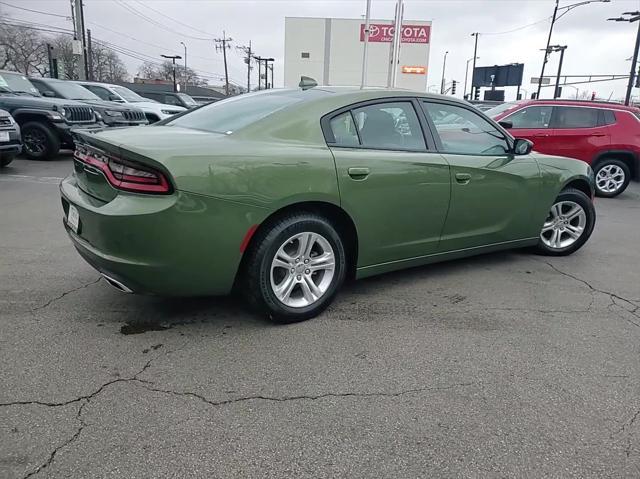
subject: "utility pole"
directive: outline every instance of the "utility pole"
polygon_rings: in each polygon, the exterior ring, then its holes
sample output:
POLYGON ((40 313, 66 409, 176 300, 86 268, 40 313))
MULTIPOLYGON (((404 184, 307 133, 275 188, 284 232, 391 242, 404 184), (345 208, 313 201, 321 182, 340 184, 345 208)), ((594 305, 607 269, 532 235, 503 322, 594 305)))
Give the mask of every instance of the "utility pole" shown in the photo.
POLYGON ((91 30, 87 29, 87 78, 90 82, 94 80, 93 68, 92 49, 92 43, 91 30))
POLYGON ((187 47, 185 43, 181 41, 180 43, 183 45, 184 49, 184 76, 183 81, 184 79, 184 93, 187 93, 188 80, 187 65, 187 47))
MULTIPOLYGON (((625 105, 629 105, 634 81, 635 72, 640 46, 640 22, 639 22, 634 51, 631 63, 631 68, 626 92, 625 99, 625 105)), ((640 20, 640 11, 635 11, 633 12, 627 12, 623 13, 623 16, 615 18, 609 18, 608 21, 625 22, 633 23, 640 20)), ((640 68, 639 73, 640 75, 640 68)))
POLYGON ((258 90, 262 89, 261 88, 261 60, 263 60, 259 57, 254 57, 258 63, 258 67, 259 71, 258 72, 258 90))
POLYGON ((444 94, 445 88, 445 78, 446 62, 447 56, 449 52, 447 50, 444 55, 443 66, 442 77, 440 94, 444 94))
POLYGON ((544 50, 545 53, 539 79, 538 88, 536 95, 536 99, 539 99, 542 86, 542 82, 546 65, 548 61, 550 43, 555 22, 571 10, 577 7, 593 3, 608 3, 612 0, 588 0, 582 1, 569 5, 559 6, 559 0, 555 0, 555 6, 550 25, 546 47, 544 50), (559 10, 564 10, 559 16, 557 15, 559 10))
POLYGON ((231 47, 229 44, 232 40, 232 38, 226 36, 225 30, 223 33, 223 37, 213 40, 216 44, 216 51, 222 50, 224 62, 225 76, 225 93, 227 97, 229 94, 229 87, 228 70, 227 63, 226 50, 231 47))
POLYGON ((251 41, 249 41, 249 46, 237 46, 236 48, 242 51, 246 54, 244 61, 247 65, 247 92, 250 93, 250 76, 252 68, 251 64, 252 58, 251 41))
POLYGON ((84 25, 84 17, 82 0, 74 0, 74 6, 72 9, 72 15, 75 20, 74 27, 74 33, 75 31, 74 40, 76 41, 74 50, 74 54, 79 55, 79 68, 78 75, 80 80, 87 80, 86 49, 86 43, 84 25))
POLYGON ((161 57, 172 60, 173 85, 173 91, 175 92, 177 91, 176 74, 176 59, 182 59, 182 57, 178 55, 166 55, 162 54, 161 57))
POLYGON ((477 87, 474 87, 473 82, 473 77, 475 72, 476 66, 476 61, 478 58, 477 54, 478 42, 478 38, 480 34, 479 32, 475 32, 470 35, 475 37, 474 52, 473 56, 472 75, 472 80, 471 78, 472 83, 470 91, 470 98, 475 98, 474 93, 475 90, 477 90, 477 87))
MULTIPOLYGON (((466 99, 467 99, 466 91, 467 87, 468 73, 469 62, 474 59, 472 58, 471 58, 466 61, 465 73, 465 77, 463 94, 463 98, 466 99)), ((478 58, 477 56, 476 60, 478 58)))

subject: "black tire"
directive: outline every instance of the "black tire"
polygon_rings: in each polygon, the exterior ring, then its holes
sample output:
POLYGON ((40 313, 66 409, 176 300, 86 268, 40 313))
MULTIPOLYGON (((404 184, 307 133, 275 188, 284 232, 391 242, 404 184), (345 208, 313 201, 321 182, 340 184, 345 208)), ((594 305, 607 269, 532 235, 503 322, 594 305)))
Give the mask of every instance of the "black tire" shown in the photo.
POLYGON ((0 167, 4 167, 10 164, 14 159, 16 155, 12 154, 10 155, 4 155, 0 157, 0 167))
POLYGON ((240 291, 254 309, 267 315, 270 320, 281 323, 292 323, 310 319, 318 315, 328 307, 345 279, 346 269, 345 249, 341 237, 331 222, 322 216, 311 213, 295 213, 279 219, 258 232, 246 254, 248 255, 244 264, 243 280, 240 291), (333 251, 335 261, 334 274, 324 294, 312 304, 301 307, 292 307, 285 304, 278 299, 271 285, 271 264, 280 247, 295 235, 304 232, 317 233, 329 243, 333 251))
POLYGON ((49 160, 53 159, 57 156, 60 149, 60 140, 56 134, 47 124, 33 121, 28 122, 21 126, 23 143, 23 153, 28 159, 35 160, 49 160))
POLYGON ((595 190, 597 196, 601 197, 610 198, 617 196, 623 192, 627 187, 630 181, 631 177, 629 166, 623 161, 611 158, 606 158, 597 163, 594 173, 596 180, 595 190), (602 169, 609 166, 613 166, 619 168, 624 176, 624 180, 620 187, 612 191, 603 191, 598 184, 598 176, 602 169))
POLYGON ((539 254, 549 256, 564 256, 572 254, 583 246, 590 237, 594 229, 596 218, 596 212, 592 201, 585 193, 579 190, 568 188, 560 193, 554 202, 555 205, 560 202, 572 202, 578 204, 584 211, 586 218, 586 223, 580 237, 576 239, 573 243, 565 247, 552 248, 548 245, 540 237, 535 251, 539 254))

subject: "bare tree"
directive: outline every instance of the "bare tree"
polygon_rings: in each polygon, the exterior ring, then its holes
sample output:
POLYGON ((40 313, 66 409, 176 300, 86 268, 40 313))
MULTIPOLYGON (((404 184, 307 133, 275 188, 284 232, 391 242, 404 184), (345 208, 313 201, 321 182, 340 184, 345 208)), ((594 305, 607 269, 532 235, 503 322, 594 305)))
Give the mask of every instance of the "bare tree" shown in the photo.
POLYGON ((0 67, 4 69, 9 69, 27 75, 44 76, 48 74, 48 59, 46 45, 46 39, 38 32, 31 29, 21 28, 4 24, 0 24, 0 67))
MULTIPOLYGON (((138 76, 142 78, 153 80, 158 80, 173 81, 173 63, 170 61, 166 61, 161 64, 156 64, 149 62, 145 62, 138 68, 138 76)), ((207 83, 205 79, 200 78, 196 72, 190 68, 186 68, 186 75, 189 80, 189 84, 194 85, 206 85, 207 83)), ((185 77, 185 67, 176 63, 176 78, 179 80, 185 77)))

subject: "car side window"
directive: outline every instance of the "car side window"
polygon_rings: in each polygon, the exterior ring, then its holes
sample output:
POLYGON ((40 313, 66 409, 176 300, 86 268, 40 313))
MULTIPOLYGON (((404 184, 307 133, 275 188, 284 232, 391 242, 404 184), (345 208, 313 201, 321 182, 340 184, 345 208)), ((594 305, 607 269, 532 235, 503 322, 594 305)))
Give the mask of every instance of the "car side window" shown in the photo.
POLYGON ((350 111, 348 111, 335 117, 330 120, 330 127, 334 137, 335 145, 348 147, 353 146, 358 146, 359 142, 358 133, 350 111))
POLYGON ((560 129, 583 128, 589 128, 598 126, 598 114, 599 110, 594 108, 574 107, 568 107, 556 106, 554 110, 553 126, 551 127, 560 129))
POLYGON ((409 150, 426 150, 425 141, 417 115, 411 102, 398 102, 378 103, 354 109, 353 113, 362 147, 376 149, 409 150))
POLYGON ((85 88, 87 88, 92 92, 104 100, 109 100, 110 93, 107 89, 91 85, 89 86, 85 86, 85 88))
POLYGON ((164 102, 165 104, 181 106, 179 100, 175 97, 171 95, 164 95, 164 102))
POLYGON ((517 111, 503 119, 512 123, 514 129, 544 129, 549 127, 553 108, 552 106, 530 106, 517 111))
POLYGON ((510 151, 509 144, 503 133, 477 113, 465 108, 456 105, 427 102, 423 102, 426 112, 433 122, 444 153, 483 155, 491 156, 496 155, 502 155, 510 151))
POLYGON ((616 123, 616 119, 615 114, 612 110, 604 110, 603 113, 603 118, 604 116, 603 123, 605 125, 609 125, 614 124, 616 123))

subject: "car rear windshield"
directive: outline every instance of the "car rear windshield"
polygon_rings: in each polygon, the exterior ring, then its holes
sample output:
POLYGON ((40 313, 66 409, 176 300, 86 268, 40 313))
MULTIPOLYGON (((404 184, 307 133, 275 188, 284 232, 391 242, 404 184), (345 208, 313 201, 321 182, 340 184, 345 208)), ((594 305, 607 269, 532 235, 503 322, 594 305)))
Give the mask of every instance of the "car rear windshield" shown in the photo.
POLYGON ((43 81, 45 87, 56 91, 62 98, 77 100, 101 100, 98 96, 81 86, 75 83, 58 81, 59 82, 50 82, 43 81))
POLYGON ((165 123, 166 125, 229 134, 252 123, 268 116, 282 109, 307 99, 329 94, 328 92, 320 90, 267 90, 261 92, 239 95, 207 105, 165 123))

